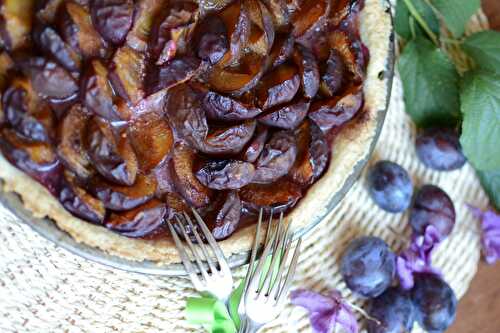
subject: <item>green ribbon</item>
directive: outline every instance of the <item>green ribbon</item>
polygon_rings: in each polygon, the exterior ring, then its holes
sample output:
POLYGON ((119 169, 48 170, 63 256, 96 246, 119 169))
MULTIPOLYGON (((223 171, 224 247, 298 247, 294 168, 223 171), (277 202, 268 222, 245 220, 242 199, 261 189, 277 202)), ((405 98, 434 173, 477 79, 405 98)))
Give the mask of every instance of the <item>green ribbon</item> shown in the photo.
MULTIPOLYGON (((229 299, 228 304, 229 311, 222 302, 209 295, 202 295, 202 297, 191 297, 187 299, 186 312, 186 316, 188 323, 202 326, 210 333, 237 333, 240 326, 240 319, 238 313, 238 309, 244 289, 244 281, 241 281, 237 288, 233 291, 229 299)), ((271 261, 271 257, 268 257, 263 268, 263 272, 268 271, 271 261)), ((276 280, 276 274, 273 274, 272 281, 276 280)), ((261 286, 264 281, 261 279, 261 286)), ((277 273, 276 268, 273 273, 277 273)), ((277 264, 281 260, 277 260, 277 264)))
POLYGON ((186 311, 186 315, 188 323, 202 326, 210 333, 237 333, 240 325, 240 320, 238 314, 238 308, 243 291, 244 284, 242 282, 232 293, 228 302, 229 312, 228 311, 225 304, 211 296, 207 295, 200 297, 191 297, 187 299, 186 311))

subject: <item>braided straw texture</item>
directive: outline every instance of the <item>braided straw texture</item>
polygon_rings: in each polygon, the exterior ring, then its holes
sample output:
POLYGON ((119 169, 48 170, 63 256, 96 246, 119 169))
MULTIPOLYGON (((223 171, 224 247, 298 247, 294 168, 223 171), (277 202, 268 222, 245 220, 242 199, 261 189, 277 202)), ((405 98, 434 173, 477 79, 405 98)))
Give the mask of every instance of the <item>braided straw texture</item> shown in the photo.
MULTIPOLYGON (((147 276, 111 269, 73 255, 42 238, 20 222, 4 208, 0 206, 0 332, 161 332, 201 332, 201 328, 187 325, 184 315, 185 298, 196 295, 188 280, 181 278, 164 278, 147 276)), ((480 255, 480 243, 478 225, 466 206, 466 202, 485 209, 488 200, 479 183, 472 168, 468 165, 457 171, 445 173, 434 172, 426 168, 417 159, 414 148, 415 128, 405 113, 400 79, 395 77, 390 109, 379 141, 371 163, 384 159, 395 161, 408 170, 416 186, 431 183, 442 187, 454 201, 457 214, 457 224, 452 236, 441 245, 434 257, 435 265, 443 271, 445 277, 460 298, 465 292, 476 271, 480 255)), ((294 287, 310 288, 319 291, 337 288, 351 302, 359 306, 365 305, 361 299, 352 295, 343 282, 339 273, 339 259, 343 250, 352 239, 361 235, 375 235, 385 239, 396 252, 404 247, 409 239, 408 214, 389 214, 376 207, 369 197, 365 187, 364 174, 338 207, 305 240, 294 287)), ((308 319, 304 310, 287 306, 280 318, 270 325, 266 331, 280 333, 310 332, 308 319)), ((480 12, 471 22, 469 32, 487 29, 487 20, 480 12)), ((449 50, 456 62, 463 65, 467 61, 453 50, 449 50)), ((243 269, 235 270, 236 278, 243 277, 243 269)))

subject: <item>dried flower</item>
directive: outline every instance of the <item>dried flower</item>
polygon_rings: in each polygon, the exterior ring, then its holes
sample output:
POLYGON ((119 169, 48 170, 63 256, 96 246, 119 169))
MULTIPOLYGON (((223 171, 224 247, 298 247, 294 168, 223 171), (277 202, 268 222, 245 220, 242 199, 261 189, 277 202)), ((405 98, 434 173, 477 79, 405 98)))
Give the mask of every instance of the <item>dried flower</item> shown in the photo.
POLYGON ((428 272, 437 274, 441 274, 438 270, 432 266, 432 254, 438 244, 440 243, 441 239, 439 232, 434 226, 430 225, 425 228, 424 235, 413 235, 410 246, 399 255, 396 262, 397 273, 402 288, 408 290, 412 288, 414 284, 413 274, 416 273, 428 272))
POLYGON ((483 252, 485 259, 488 264, 494 264, 495 262, 500 260, 500 215, 496 214, 493 210, 488 210, 484 212, 477 208, 469 206, 474 214, 477 218, 481 219, 481 239, 483 252))
POLYGON ((333 332, 337 324, 344 328, 347 333, 357 333, 359 329, 355 316, 350 307, 342 298, 341 294, 336 290, 329 292, 326 296, 309 290, 300 289, 291 292, 291 300, 292 304, 305 308, 309 312, 309 316, 313 332, 318 333, 329 333, 333 332))

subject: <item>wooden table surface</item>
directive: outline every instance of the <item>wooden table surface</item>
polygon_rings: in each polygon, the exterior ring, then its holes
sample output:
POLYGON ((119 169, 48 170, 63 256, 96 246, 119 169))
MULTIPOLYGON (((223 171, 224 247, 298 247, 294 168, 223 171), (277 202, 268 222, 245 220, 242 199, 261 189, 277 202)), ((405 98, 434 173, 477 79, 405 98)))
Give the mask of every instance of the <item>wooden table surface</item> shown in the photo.
MULTIPOLYGON (((489 266, 482 262, 477 273, 466 296, 461 300, 458 308, 457 319, 453 326, 446 333, 500 333, 500 262, 493 266, 489 266)), ((500 0, 483 0, 483 8, 490 21, 490 27, 500 31, 500 0)), ((461 1, 467 0, 458 0, 457 4, 461 1)))

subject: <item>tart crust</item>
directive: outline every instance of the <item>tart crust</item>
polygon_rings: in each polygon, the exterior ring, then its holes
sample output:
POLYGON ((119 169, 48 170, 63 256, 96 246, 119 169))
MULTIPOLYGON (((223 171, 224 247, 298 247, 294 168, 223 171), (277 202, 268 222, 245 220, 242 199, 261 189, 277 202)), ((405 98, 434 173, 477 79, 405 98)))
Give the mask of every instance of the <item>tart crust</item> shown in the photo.
MULTIPOLYGON (((364 85, 365 105, 361 115, 341 130, 334 140, 331 159, 326 173, 308 190, 306 195, 285 218, 286 222, 293 221, 292 230, 306 227, 313 221, 326 216, 331 208, 329 204, 335 194, 341 190, 347 182, 354 181, 356 165, 363 162, 370 153, 381 128, 376 128, 380 117, 384 116, 387 105, 393 64, 392 33, 392 24, 389 4, 384 0, 365 0, 365 4, 360 16, 360 27, 361 39, 371 52, 364 85)), ((130 239, 108 230, 103 227, 92 224, 72 216, 44 187, 9 163, 4 157, 0 155, 0 177, 3 181, 3 191, 19 193, 25 206, 37 218, 47 217, 53 220, 59 228, 70 234, 76 241, 102 250, 109 254, 135 261, 151 260, 163 265, 181 262, 173 243, 170 239, 154 240, 130 239)), ((228 239, 219 243, 227 256, 248 251, 254 239, 255 226, 249 226, 238 230, 228 239)))

